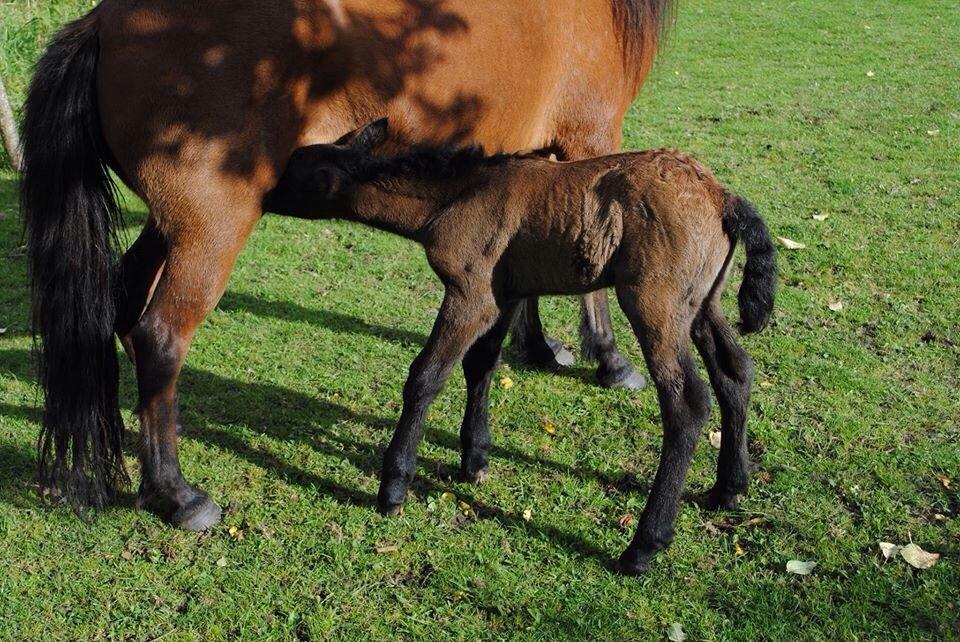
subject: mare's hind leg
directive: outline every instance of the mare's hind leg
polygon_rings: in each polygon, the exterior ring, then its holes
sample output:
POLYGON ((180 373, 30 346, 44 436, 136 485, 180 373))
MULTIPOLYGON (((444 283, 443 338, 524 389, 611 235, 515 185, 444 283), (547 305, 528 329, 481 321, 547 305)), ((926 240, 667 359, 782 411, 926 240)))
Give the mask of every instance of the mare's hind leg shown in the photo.
POLYGON ((513 334, 512 345, 522 356, 525 362, 534 367, 550 370, 574 364, 574 357, 559 341, 545 334, 540 317, 538 298, 532 297, 521 302, 513 324, 513 334))
MULTIPOLYGON (((603 387, 636 390, 642 389, 646 384, 646 380, 619 351, 616 345, 611 319, 607 291, 603 289, 581 296, 581 359, 589 361, 597 360, 598 364, 596 375, 598 383, 603 387)), ((574 161, 617 152, 620 147, 620 137, 619 132, 609 135, 599 135, 594 132, 588 138, 580 139, 574 138, 562 144, 560 160, 574 161)))
POLYGON ((403 390, 403 407, 397 428, 385 453, 378 499, 378 509, 385 514, 397 514, 405 500, 407 490, 414 477, 416 468, 416 454, 422 434, 422 426, 428 406, 442 389, 453 367, 473 344, 494 325, 500 313, 491 294, 463 292, 448 289, 431 333, 423 349, 410 366, 409 374, 403 390))
POLYGON ((645 287, 645 292, 656 292, 644 302, 640 288, 617 287, 618 300, 628 317, 641 344, 651 376, 656 386, 663 425, 663 441, 660 461, 653 485, 634 538, 617 562, 617 569, 624 574, 638 574, 644 572, 653 556, 672 541, 683 488, 701 428, 709 416, 710 398, 705 384, 698 376, 690 348, 690 320, 680 317, 685 307, 679 302, 675 305, 667 300, 669 291, 677 289, 668 284, 663 286, 659 284, 645 287))
POLYGON ((466 409, 460 431, 461 455, 461 474, 464 479, 472 483, 481 483, 488 478, 489 451, 491 443, 489 428, 488 399, 491 379, 499 357, 504 340, 516 309, 516 305, 511 305, 501 312, 501 316, 493 327, 470 347, 463 359, 463 368, 467 389, 466 409))
MULTIPOLYGON (((180 469, 178 454, 176 383, 195 329, 216 304, 222 294, 236 257, 259 216, 259 205, 248 202, 234 206, 230 217, 211 224, 211 217, 199 207, 190 213, 182 208, 177 212, 180 217, 191 217, 194 225, 170 239, 166 263, 147 308, 122 340, 130 344, 135 360, 139 398, 138 409, 141 426, 139 453, 142 475, 137 505, 148 508, 176 525, 189 530, 204 530, 219 521, 220 509, 205 493, 186 482, 180 469)), ((221 206, 228 200, 220 199, 217 204, 221 206)))
POLYGON ((703 310, 694 323, 693 330, 693 339, 705 363, 711 383, 721 409, 721 440, 716 483, 707 495, 708 508, 735 509, 739 500, 738 495, 745 493, 749 483, 749 461, 747 449, 746 419, 753 375, 753 364, 748 355, 736 341, 733 329, 728 325, 717 301, 711 301, 703 310))
POLYGON ((598 360, 597 380, 602 386, 612 388, 625 388, 629 390, 640 390, 646 385, 646 380, 619 351, 616 346, 610 315, 607 290, 599 290, 585 295, 581 299, 581 357, 585 360, 598 360))

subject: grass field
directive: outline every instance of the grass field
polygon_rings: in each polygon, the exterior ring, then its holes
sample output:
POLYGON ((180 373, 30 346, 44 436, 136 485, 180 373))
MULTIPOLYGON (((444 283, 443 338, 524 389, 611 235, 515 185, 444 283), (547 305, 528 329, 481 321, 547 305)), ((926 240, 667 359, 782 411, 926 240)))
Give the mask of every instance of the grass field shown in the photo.
MULTIPOLYGON (((743 340, 758 369, 751 419, 751 452, 760 469, 739 514, 707 514, 692 499, 713 482, 716 453, 704 435, 691 474, 674 545, 638 580, 612 576, 608 566, 633 534, 619 520, 642 511, 661 441, 655 393, 606 392, 592 385, 586 364, 558 376, 525 370, 508 355, 502 373, 516 384, 492 393, 493 479, 479 489, 454 481, 464 386, 456 375, 431 411, 415 491, 402 518, 386 520, 373 511, 380 452, 398 415, 401 385, 442 294, 417 246, 355 225, 264 219, 240 259, 228 292, 197 336, 182 379, 184 473, 227 508, 222 525, 203 536, 175 530, 126 504, 83 524, 68 509, 42 507, 32 486, 38 406, 28 329, 27 285, 13 173, 0 169, 0 455, 0 637, 7 639, 544 639, 659 639, 677 622, 691 639, 960 639, 960 48, 960 12, 936 1, 873 2, 685 0, 668 46, 625 125, 627 147, 676 146, 697 154, 726 182, 756 202, 776 234, 805 243, 806 249, 781 252, 782 280, 774 327, 743 340), (877 542, 913 543, 943 556, 934 568, 918 572, 898 557, 884 562, 877 542), (788 574, 784 564, 793 559, 818 562, 810 576, 788 574)), ((53 28, 91 6, 88 0, 0 2, 0 72, 19 108, 32 64, 53 28)), ((543 304, 547 328, 569 345, 576 345, 577 303, 557 298, 543 304)), ((620 343, 638 364, 641 357, 620 312, 615 318, 620 343)), ((132 198, 127 205, 132 234, 146 213, 132 198)), ((135 403, 128 367, 122 382, 126 409, 135 403)))

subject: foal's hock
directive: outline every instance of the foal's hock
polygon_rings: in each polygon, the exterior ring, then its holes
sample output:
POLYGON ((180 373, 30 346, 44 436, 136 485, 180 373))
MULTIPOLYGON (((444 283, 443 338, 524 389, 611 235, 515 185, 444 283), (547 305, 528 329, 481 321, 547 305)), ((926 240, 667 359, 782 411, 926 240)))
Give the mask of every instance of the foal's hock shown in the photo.
POLYGON ((691 338, 704 361, 721 409, 722 438, 716 483, 707 495, 709 506, 733 509, 748 486, 746 420, 753 368, 722 313, 720 299, 738 238, 743 240, 747 256, 739 298, 742 330, 757 331, 769 322, 775 291, 775 250, 765 225, 748 201, 729 192, 696 160, 672 149, 635 152, 559 164, 534 155, 485 155, 480 148, 419 148, 400 156, 376 157, 369 153, 388 137, 384 119, 351 133, 336 143, 302 148, 295 153, 278 186, 266 197, 265 208, 277 212, 355 220, 408 237, 423 245, 431 266, 445 286, 444 299, 428 341, 409 369, 398 426, 385 455, 378 504, 385 514, 399 513, 416 469, 416 453, 427 408, 440 391, 455 364, 462 359, 469 397, 460 433, 462 450, 461 473, 475 483, 488 477, 488 391, 502 343, 520 300, 535 295, 583 293, 611 286, 638 339, 657 390, 664 430, 661 461, 635 537, 616 565, 627 574, 643 573, 653 555, 671 542, 686 474, 703 424, 709 416, 709 394, 696 369, 690 347, 691 338))

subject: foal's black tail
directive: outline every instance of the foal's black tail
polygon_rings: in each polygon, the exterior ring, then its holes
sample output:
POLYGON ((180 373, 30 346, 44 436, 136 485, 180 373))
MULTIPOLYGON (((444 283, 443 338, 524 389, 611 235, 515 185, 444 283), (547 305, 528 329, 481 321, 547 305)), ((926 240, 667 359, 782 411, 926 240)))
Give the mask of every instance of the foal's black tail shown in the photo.
POLYGON ((32 288, 33 329, 38 356, 39 379, 45 398, 38 448, 41 487, 66 496, 77 509, 100 507, 111 500, 118 485, 127 480, 122 457, 123 426, 118 404, 118 361, 114 339, 115 299, 113 285, 116 262, 116 228, 121 220, 114 188, 105 160, 109 157, 101 132, 96 93, 96 71, 99 48, 96 11, 62 29, 37 64, 27 99, 23 124, 24 170, 20 187, 21 208, 26 232, 32 288))
POLYGON ((747 255, 742 283, 738 295, 738 301, 741 320, 740 327, 742 332, 749 333, 761 330, 768 324, 773 308, 776 285, 776 250, 766 225, 748 199, 727 192, 723 222, 724 230, 733 244, 739 239, 743 241, 747 255))

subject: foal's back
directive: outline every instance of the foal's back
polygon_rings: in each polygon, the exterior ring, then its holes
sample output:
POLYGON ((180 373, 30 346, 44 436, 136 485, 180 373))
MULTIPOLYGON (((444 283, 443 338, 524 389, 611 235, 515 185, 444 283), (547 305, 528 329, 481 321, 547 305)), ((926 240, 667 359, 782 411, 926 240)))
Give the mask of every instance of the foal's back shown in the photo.
POLYGON ((717 270, 730 246, 723 233, 722 219, 727 197, 726 191, 705 166, 686 154, 672 149, 656 149, 563 163, 527 158, 517 159, 508 172, 507 185, 492 183, 494 191, 506 190, 505 212, 492 214, 502 219, 492 223, 505 232, 514 231, 504 255, 510 268, 512 285, 519 294, 584 292, 614 284, 618 279, 639 278, 641 271, 669 269, 687 279, 704 270, 717 270))

